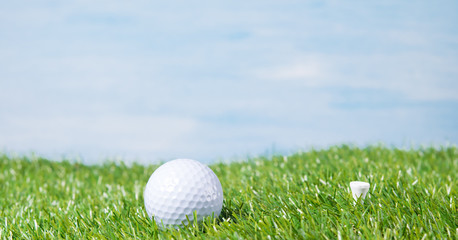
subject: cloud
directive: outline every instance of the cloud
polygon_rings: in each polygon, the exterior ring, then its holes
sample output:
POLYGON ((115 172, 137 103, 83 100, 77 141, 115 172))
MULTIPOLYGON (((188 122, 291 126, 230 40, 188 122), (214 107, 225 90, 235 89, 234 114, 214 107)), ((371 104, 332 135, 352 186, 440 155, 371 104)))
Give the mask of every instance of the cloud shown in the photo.
POLYGON ((283 82, 299 86, 304 86, 322 88, 338 87, 343 88, 365 88, 396 92, 412 100, 458 100, 458 96, 454 93, 458 90, 458 83, 454 80, 458 73, 454 66, 458 63, 457 59, 453 57, 437 57, 436 55, 419 53, 399 53, 395 54, 383 54, 352 56, 340 55, 318 55, 305 57, 306 60, 295 60, 287 64, 283 63, 255 70, 252 76, 264 80, 283 82))
POLYGON ((22 152, 34 151, 44 154, 51 154, 54 159, 61 154, 77 152, 84 153, 87 162, 95 161, 102 157, 109 157, 121 155, 129 158, 125 160, 132 160, 141 156, 143 161, 156 161, 163 157, 169 156, 169 153, 176 152, 178 146, 186 146, 190 136, 195 133, 196 123, 194 119, 176 118, 167 116, 137 116, 115 115, 100 115, 92 116, 88 115, 64 116, 55 117, 49 116, 4 116, 1 121, 3 126, 8 126, 8 128, 1 128, 3 136, 0 140, 0 145, 22 152))
POLYGON ((326 66, 324 62, 317 59, 309 58, 308 60, 296 61, 288 64, 255 70, 253 74, 255 78, 264 79, 286 83, 290 82, 294 82, 302 84, 306 86, 315 87, 319 87, 323 85, 320 82, 327 76, 326 66))

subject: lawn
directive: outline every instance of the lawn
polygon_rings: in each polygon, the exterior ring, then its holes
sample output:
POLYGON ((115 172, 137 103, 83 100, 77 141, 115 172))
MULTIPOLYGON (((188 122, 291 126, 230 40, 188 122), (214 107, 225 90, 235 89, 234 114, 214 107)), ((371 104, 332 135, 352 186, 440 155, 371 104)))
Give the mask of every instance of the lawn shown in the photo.
POLYGON ((362 148, 344 145, 320 150, 311 150, 283 156, 249 158, 243 161, 228 163, 216 163, 209 166, 219 178, 224 191, 224 203, 222 213, 218 219, 207 219, 201 224, 194 224, 177 229, 159 230, 154 222, 147 217, 143 201, 143 191, 149 177, 158 166, 107 162, 102 165, 85 165, 69 161, 53 161, 34 156, 15 157, 7 154, 0 154, 0 237, 8 239, 28 238, 32 239, 57 238, 84 239, 88 238, 105 239, 187 239, 196 238, 213 239, 362 239, 397 238, 420 239, 457 239, 457 194, 458 150, 456 146, 430 147, 403 150, 379 145, 362 148), (371 184, 369 192, 363 204, 354 204, 348 184, 355 180, 365 181, 371 184))

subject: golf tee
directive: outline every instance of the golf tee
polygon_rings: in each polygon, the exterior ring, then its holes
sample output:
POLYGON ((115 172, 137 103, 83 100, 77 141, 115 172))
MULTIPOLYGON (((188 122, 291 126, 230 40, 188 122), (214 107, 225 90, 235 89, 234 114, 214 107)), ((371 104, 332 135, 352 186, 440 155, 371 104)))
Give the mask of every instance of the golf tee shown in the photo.
POLYGON ((354 200, 357 202, 359 198, 362 198, 361 201, 363 203, 367 193, 370 187, 370 184, 366 182, 356 181, 352 181, 351 183, 350 181, 350 186, 354 200))

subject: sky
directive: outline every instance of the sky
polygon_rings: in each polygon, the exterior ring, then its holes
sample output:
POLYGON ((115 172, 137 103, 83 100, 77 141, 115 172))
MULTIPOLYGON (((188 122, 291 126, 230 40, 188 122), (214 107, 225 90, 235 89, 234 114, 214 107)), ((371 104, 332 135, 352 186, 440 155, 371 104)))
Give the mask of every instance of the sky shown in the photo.
POLYGON ((191 158, 205 162, 238 159, 271 153, 290 153, 306 149, 345 144, 364 146, 374 144, 402 147, 454 144, 458 142, 458 3, 454 1, 269 1, 124 1, 114 0, 87 1, 18 1, 0 1, 0 151, 10 154, 35 154, 57 160, 64 158, 76 159, 85 163, 100 163, 109 159, 122 159, 127 162, 152 163, 179 158, 191 158))

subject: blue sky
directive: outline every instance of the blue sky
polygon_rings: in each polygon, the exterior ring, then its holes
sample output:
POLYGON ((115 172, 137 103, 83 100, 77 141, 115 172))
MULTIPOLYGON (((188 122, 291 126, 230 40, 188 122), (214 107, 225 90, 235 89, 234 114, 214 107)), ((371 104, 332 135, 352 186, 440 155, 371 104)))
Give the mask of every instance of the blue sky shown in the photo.
POLYGON ((57 159, 66 156, 72 158, 81 157, 83 162, 99 162, 106 158, 121 157, 125 160, 146 163, 183 157, 209 162, 219 159, 243 158, 248 155, 264 154, 272 149, 286 153, 302 149, 348 143, 363 145, 378 143, 403 147, 412 145, 458 143, 458 3, 454 1, 430 1, 369 3, 365 1, 196 1, 153 2, 149 1, 83 1, 4 1, 0 4, 0 149, 9 153, 35 153, 57 159))

